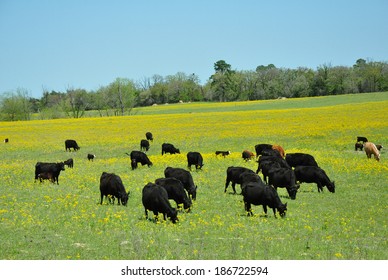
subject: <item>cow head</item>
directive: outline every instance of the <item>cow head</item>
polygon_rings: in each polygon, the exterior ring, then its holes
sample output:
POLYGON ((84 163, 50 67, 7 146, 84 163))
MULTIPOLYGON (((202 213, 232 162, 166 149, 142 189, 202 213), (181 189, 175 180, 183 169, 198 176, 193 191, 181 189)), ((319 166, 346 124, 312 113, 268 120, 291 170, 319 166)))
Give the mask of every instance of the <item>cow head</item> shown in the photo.
POLYGON ((278 206, 277 209, 278 211, 280 216, 283 218, 286 216, 287 207, 287 203, 283 204, 280 204, 279 208, 278 206))
POLYGON ((121 202, 123 206, 127 206, 127 204, 130 192, 126 193, 125 192, 121 194, 121 202))
POLYGON ((194 187, 196 188, 192 188, 189 193, 189 195, 191 195, 192 200, 194 200, 195 202, 196 198, 197 186, 194 187))
POLYGON ((183 202, 183 206, 187 213, 189 213, 191 209, 192 202, 190 198, 188 196, 187 198, 185 197, 183 202))
POLYGON ((287 193, 288 191, 289 197, 293 200, 297 199, 296 198, 297 190, 299 187, 298 188, 295 184, 294 186, 292 186, 289 188, 287 188, 287 193))
POLYGON ((59 170, 64 171, 65 170, 65 166, 64 162, 61 162, 56 165, 59 167, 59 170))
POLYGON ((178 220, 177 213, 178 213, 176 209, 174 208, 173 207, 171 213, 168 214, 168 216, 172 222, 172 223, 176 223, 178 220))
POLYGON ((329 182, 331 183, 327 185, 328 190, 333 193, 335 193, 335 184, 333 180, 332 182, 329 182))

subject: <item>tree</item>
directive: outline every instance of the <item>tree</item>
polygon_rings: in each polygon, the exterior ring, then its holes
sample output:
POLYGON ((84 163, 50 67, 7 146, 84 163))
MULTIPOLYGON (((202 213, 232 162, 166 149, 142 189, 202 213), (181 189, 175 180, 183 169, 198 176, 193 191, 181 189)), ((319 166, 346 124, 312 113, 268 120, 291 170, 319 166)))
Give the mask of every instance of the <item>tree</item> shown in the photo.
POLYGON ((76 118, 80 118, 83 116, 88 105, 88 98, 86 90, 80 89, 68 89, 66 93, 65 97, 62 101, 62 107, 65 113, 70 117, 76 118))
POLYGON ((134 84, 131 80, 124 78, 118 78, 107 87, 107 101, 110 107, 115 110, 115 115, 120 115, 124 116, 125 112, 129 113, 135 105, 135 101, 137 96, 137 92, 136 88, 134 84))
POLYGON ((210 78, 211 82, 211 86, 214 92, 214 97, 218 99, 221 103, 222 102, 230 100, 228 97, 235 95, 233 89, 232 77, 235 72, 231 70, 231 65, 227 63, 223 60, 219 60, 214 64, 214 68, 215 72, 210 78))
POLYGON ((31 110, 31 105, 29 101, 30 99, 27 90, 22 88, 18 88, 15 92, 11 92, 5 93, 0 103, 0 111, 3 119, 7 121, 26 120, 30 120, 31 110))

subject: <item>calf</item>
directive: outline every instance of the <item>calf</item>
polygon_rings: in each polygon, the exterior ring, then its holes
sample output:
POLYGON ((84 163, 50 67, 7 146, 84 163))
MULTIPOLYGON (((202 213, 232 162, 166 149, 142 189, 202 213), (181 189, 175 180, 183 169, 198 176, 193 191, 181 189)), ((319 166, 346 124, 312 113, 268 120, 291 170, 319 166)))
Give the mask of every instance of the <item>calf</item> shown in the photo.
POLYGON ((153 141, 153 134, 150 132, 148 132, 144 135, 146 135, 146 139, 150 141, 153 141))
POLYGON ((187 154, 188 167, 191 171, 191 166, 195 164, 196 170, 201 169, 204 164, 203 163, 203 159, 202 155, 198 152, 190 152, 188 153, 187 154))
POLYGON ((251 152, 247 150, 244 150, 242 153, 242 158, 246 161, 251 160, 254 156, 255 155, 251 152))
POLYGON ((227 168, 226 175, 227 173, 226 179, 224 193, 226 193, 228 187, 230 182, 232 182, 232 185, 233 193, 236 194, 235 186, 236 184, 240 184, 241 186, 241 179, 240 175, 245 172, 249 172, 255 174, 253 173, 255 172, 250 169, 243 167, 237 167, 231 166, 227 168))
POLYGON ((49 173, 51 174, 53 183, 57 182, 59 185, 58 178, 61 171, 65 170, 64 164, 63 162, 57 163, 51 163, 37 162, 35 166, 35 181, 39 178, 39 174, 45 173, 49 173))
POLYGON ((216 156, 221 155, 224 157, 226 157, 226 156, 231 154, 231 152, 229 151, 217 151, 215 152, 216 156))
POLYGON ((65 140, 65 148, 66 152, 68 149, 70 152, 72 147, 74 152, 75 151, 76 151, 80 149, 80 148, 75 140, 74 140, 68 139, 70 140, 65 140))
POLYGON ((366 137, 358 136, 357 137, 357 142, 363 142, 364 143, 368 142, 368 139, 366 137))
POLYGON ((275 189, 275 191, 278 187, 282 188, 286 188, 287 191, 289 196, 292 200, 296 199, 297 190, 299 187, 299 185, 296 185, 296 178, 295 174, 293 170, 288 168, 273 168, 269 170, 268 178, 268 182, 270 186, 271 184, 275 189))
POLYGON ((136 169, 138 163, 141 163, 142 166, 146 164, 149 168, 150 167, 153 165, 151 161, 150 161, 148 157, 144 152, 138 151, 132 151, 130 154, 126 153, 126 154, 130 156, 131 160, 131 164, 132 170, 136 169))
POLYGON ((253 216, 251 208, 251 204, 256 205, 262 205, 265 213, 267 216, 267 206, 273 209, 274 215, 276 218, 276 211, 277 209, 281 217, 285 217, 287 209, 287 203, 283 204, 280 199, 276 191, 273 187, 264 184, 264 183, 252 182, 246 185, 242 191, 245 209, 248 213, 248 216, 253 216))
POLYGON ((359 142, 355 143, 355 151, 359 150, 362 151, 363 149, 363 144, 359 142))
POLYGON ((150 146, 150 144, 148 140, 144 139, 142 139, 140 143, 140 151, 148 151, 150 146))
POLYGON ((327 175, 324 170, 318 167, 314 166, 297 166, 294 170, 296 178, 296 180, 300 183, 304 182, 307 183, 315 183, 317 184, 318 192, 319 192, 323 191, 323 187, 326 186, 330 192, 334 193, 335 191, 335 185, 334 181, 330 181, 329 177, 327 175))
POLYGON ((384 147, 380 144, 377 144, 375 145, 378 150, 378 151, 382 151, 380 150, 384 147))
POLYGON ((177 210, 170 205, 168 198, 168 194, 165 188, 162 187, 153 183, 149 183, 144 186, 142 193, 142 201, 145 211, 146 218, 148 219, 148 210, 153 211, 155 217, 155 221, 159 220, 157 217, 159 213, 163 213, 164 220, 166 220, 166 216, 170 218, 173 223, 176 223, 178 220, 177 214, 177 210))
MULTIPOLYGON (((100 178, 100 191, 101 199, 100 204, 102 204, 104 196, 108 197, 110 195, 114 197, 117 197, 118 201, 118 205, 122 204, 123 206, 127 206, 128 199, 130 192, 127 193, 120 177, 117 175, 113 173, 109 173, 103 172, 100 178)), ((114 204, 114 200, 113 198, 113 202, 114 204)))
POLYGON ((73 168, 74 162, 72 158, 69 159, 64 161, 64 164, 68 166, 69 168, 73 168))
POLYGON ((165 143, 163 143, 162 146, 162 155, 167 154, 165 153, 175 154, 177 154, 175 153, 180 154, 180 150, 176 148, 175 148, 173 144, 165 143))
POLYGON ((179 168, 168 167, 164 170, 164 174, 166 178, 172 178, 170 177, 177 179, 181 181, 185 189, 188 193, 192 200, 196 200, 197 188, 197 187, 194 183, 192 176, 189 171, 179 168))
POLYGON ((183 204, 184 209, 190 212, 190 208, 192 204, 192 202, 188 196, 181 181, 177 179, 170 177, 172 178, 160 178, 155 180, 155 184, 159 185, 166 189, 166 190, 168 194, 168 198, 173 200, 177 203, 177 208, 179 204, 183 204))
POLYGON ((91 159, 93 161, 96 156, 93 154, 89 154, 88 153, 87 158, 90 162, 91 159))
POLYGON ((375 144, 371 142, 367 142, 363 144, 364 148, 364 150, 368 158, 369 160, 373 154, 373 156, 378 162, 380 159, 380 153, 375 144))
POLYGON ((4 141, 4 143, 9 143, 9 139, 7 138, 5 138, 4 141))
POLYGON ((44 180, 49 180, 53 183, 54 183, 53 176, 53 174, 49 172, 45 172, 38 174, 38 177, 41 183, 44 180))
POLYGON ((288 153, 285 158, 285 159, 289 166, 293 167, 300 166, 315 166, 317 167, 318 165, 316 161, 312 155, 304 153, 288 153))

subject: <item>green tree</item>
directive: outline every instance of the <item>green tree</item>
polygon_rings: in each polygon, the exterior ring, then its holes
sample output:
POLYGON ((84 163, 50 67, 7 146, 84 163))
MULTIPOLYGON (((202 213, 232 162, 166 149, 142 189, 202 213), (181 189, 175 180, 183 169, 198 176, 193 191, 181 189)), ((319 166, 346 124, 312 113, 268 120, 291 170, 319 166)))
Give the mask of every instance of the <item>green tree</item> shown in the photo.
POLYGON ((31 105, 29 96, 28 91, 22 88, 18 88, 15 92, 10 92, 4 93, 2 98, 0 102, 0 111, 3 119, 7 121, 28 120, 30 119, 31 111, 31 105))

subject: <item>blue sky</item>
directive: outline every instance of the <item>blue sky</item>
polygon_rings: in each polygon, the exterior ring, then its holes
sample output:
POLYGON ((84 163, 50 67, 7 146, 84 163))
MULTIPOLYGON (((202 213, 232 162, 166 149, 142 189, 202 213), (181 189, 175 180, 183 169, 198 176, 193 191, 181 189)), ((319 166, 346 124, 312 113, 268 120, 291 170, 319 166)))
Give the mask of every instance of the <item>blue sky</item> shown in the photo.
POLYGON ((292 1, 244 0, 235 1, 221 0, 197 0, 91 1, 87 0, 45 1, 0 0, 0 94, 20 88, 27 90, 30 96, 41 98, 43 90, 65 91, 70 88, 82 88, 88 90, 95 90, 110 83, 119 77, 136 81, 151 77, 155 74, 166 76, 180 72, 197 74, 203 85, 214 72, 214 62, 223 59, 236 70, 253 70, 259 65, 273 64, 278 67, 288 68, 307 67, 314 69, 324 64, 352 66, 358 58, 388 62, 388 0, 351 1, 332 0, 318 1, 296 0, 292 1))

